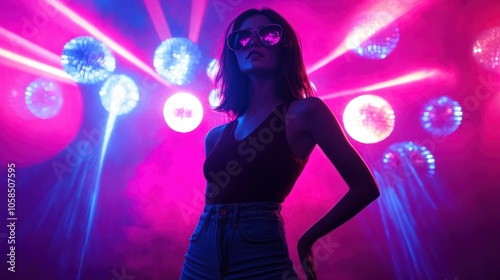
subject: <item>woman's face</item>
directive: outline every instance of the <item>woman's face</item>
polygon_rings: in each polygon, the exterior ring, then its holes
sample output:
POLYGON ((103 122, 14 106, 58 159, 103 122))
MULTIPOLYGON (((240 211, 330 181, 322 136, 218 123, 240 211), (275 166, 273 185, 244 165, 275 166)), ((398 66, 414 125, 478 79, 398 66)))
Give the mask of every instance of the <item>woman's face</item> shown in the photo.
MULTIPOLYGON (((252 37, 250 43, 245 47, 235 52, 240 69, 243 73, 251 75, 254 74, 268 74, 277 71, 280 62, 279 60, 280 44, 273 46, 269 46, 263 43, 256 32, 251 35, 252 37)), ((244 20, 240 28, 238 29, 247 29, 251 31, 257 31, 259 27, 270 24, 275 24, 269 19, 262 15, 255 15, 244 20)))

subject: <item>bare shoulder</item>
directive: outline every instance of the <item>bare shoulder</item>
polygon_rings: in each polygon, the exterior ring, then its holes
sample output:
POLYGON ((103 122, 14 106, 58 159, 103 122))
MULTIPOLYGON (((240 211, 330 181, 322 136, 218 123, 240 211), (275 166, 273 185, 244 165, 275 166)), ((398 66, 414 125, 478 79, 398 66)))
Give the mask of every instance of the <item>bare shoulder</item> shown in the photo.
POLYGON ((208 155, 219 140, 221 137, 223 132, 228 124, 227 122, 226 124, 220 125, 213 128, 206 134, 205 139, 205 145, 206 155, 208 155))
POLYGON ((317 97, 310 97, 303 99, 294 101, 289 108, 292 117, 296 120, 292 126, 293 131, 298 135, 304 135, 303 137, 309 138, 314 144, 325 145, 329 142, 333 142, 333 139, 339 140, 343 139, 343 132, 337 119, 324 101, 317 97))
POLYGON ((303 159, 308 157, 318 142, 318 134, 324 134, 327 127, 324 126, 325 120, 332 119, 330 110, 324 102, 320 98, 314 97, 309 97, 304 99, 296 100, 291 103, 287 113, 287 136, 289 144, 294 154, 303 159))
POLYGON ((312 120, 326 116, 331 115, 331 111, 328 107, 323 100, 317 97, 309 97, 307 98, 293 101, 290 105, 289 112, 299 119, 309 123, 312 120))

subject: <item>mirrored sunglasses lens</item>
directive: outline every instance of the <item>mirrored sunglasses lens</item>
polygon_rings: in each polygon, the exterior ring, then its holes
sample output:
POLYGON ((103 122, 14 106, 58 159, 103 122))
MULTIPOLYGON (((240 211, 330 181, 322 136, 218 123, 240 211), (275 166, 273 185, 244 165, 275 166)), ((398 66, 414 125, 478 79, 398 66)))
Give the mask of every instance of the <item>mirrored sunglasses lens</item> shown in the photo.
POLYGON ((238 50, 246 46, 250 40, 251 38, 251 32, 244 30, 240 31, 238 31, 230 34, 228 38, 229 43, 230 47, 234 50, 238 50))
POLYGON ((280 41, 281 37, 281 28, 278 26, 274 25, 272 26, 266 26, 260 29, 259 34, 263 42, 269 45, 275 45, 280 41))

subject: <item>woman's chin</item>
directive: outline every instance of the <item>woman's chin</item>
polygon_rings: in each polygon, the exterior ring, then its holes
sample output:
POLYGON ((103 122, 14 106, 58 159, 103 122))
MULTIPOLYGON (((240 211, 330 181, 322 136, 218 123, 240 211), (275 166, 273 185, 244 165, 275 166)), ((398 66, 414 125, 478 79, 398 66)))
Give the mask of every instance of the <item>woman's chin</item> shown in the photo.
POLYGON ((252 65, 252 66, 247 68, 241 69, 242 73, 249 75, 260 75, 264 74, 268 75, 273 73, 276 72, 276 69, 272 67, 269 67, 257 65, 252 65))

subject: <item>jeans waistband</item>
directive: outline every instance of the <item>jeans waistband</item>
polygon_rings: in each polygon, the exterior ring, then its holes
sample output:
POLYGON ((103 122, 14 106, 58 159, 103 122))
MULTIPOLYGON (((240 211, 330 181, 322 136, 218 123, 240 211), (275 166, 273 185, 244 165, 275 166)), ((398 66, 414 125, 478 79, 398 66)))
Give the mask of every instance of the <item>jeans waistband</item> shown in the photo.
POLYGON ((233 220, 233 224, 237 225, 236 224, 238 218, 257 216, 280 216, 282 207, 280 203, 264 202, 247 202, 243 203, 217 204, 206 204, 203 211, 202 216, 206 221, 213 219, 226 219, 233 220))

